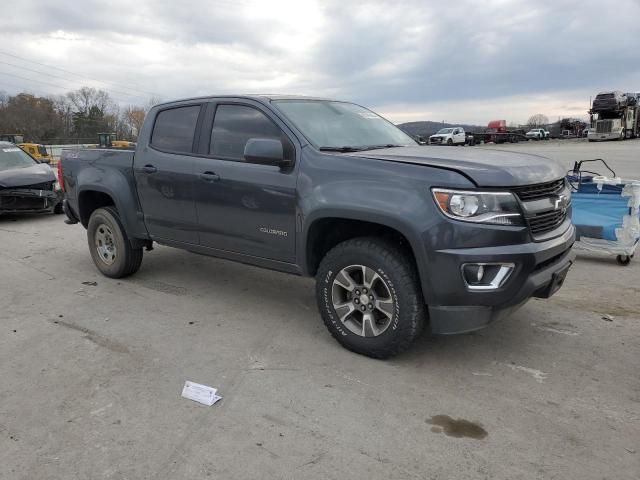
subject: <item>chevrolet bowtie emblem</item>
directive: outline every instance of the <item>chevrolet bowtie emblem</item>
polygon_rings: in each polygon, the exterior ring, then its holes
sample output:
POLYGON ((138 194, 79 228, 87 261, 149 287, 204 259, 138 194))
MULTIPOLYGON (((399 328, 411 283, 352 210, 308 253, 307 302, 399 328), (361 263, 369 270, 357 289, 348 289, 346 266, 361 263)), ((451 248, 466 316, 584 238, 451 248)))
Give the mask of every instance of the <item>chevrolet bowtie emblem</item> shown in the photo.
POLYGON ((554 203, 554 209, 557 210, 561 209, 563 210, 567 208, 568 206, 568 197, 565 195, 560 195, 555 198, 554 203))

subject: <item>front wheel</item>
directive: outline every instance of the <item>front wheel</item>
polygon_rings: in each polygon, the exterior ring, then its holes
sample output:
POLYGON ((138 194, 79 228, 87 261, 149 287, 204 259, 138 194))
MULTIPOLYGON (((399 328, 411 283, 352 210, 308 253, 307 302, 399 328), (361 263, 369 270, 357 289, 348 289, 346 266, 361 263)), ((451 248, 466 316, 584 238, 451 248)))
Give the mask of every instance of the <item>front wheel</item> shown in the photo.
POLYGON ((453 144, 453 142, 451 138, 450 137, 447 141, 447 145, 450 146, 454 145, 453 144))
POLYGON ((142 248, 134 248, 130 241, 114 207, 105 207, 94 210, 89 220, 87 231, 89 249, 94 263, 103 275, 113 278, 121 278, 135 273, 140 267, 143 255, 142 248))
POLYGON ((420 333, 425 323, 425 306, 416 269, 411 257, 394 244, 375 238, 363 237, 346 241, 333 248, 322 260, 316 278, 316 293, 319 309, 325 324, 334 338, 349 350, 374 358, 386 358, 396 355, 406 349, 420 333))

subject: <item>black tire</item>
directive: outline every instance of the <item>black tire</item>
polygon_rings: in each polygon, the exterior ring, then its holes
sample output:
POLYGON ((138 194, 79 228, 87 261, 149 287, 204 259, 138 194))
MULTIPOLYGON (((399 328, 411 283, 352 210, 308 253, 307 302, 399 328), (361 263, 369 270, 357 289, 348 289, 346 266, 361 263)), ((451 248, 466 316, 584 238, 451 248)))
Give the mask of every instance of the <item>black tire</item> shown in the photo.
POLYGON ((55 205, 55 206, 53 210, 53 213, 57 215, 62 214, 64 213, 62 200, 55 205))
POLYGON ((453 144, 453 142, 451 138, 450 137, 447 141, 447 145, 450 146, 454 145, 453 144))
POLYGON ((125 230, 118 216, 117 210, 111 206, 97 209, 93 212, 89 220, 87 231, 87 235, 89 248, 94 263, 100 272, 104 275, 111 278, 122 278, 130 275, 136 272, 140 267, 143 256, 143 252, 142 248, 134 248, 130 242, 125 230), (96 231, 103 226, 106 226, 110 232, 110 237, 115 248, 115 254, 112 262, 108 263, 102 259, 96 244, 96 231))
POLYGON ((368 237, 362 237, 349 240, 339 244, 327 253, 321 262, 316 277, 316 295, 319 309, 324 322, 333 337, 346 348, 354 352, 374 358, 382 359, 392 357, 407 349, 414 340, 421 332, 425 323, 426 309, 416 268, 409 255, 396 245, 380 239, 368 237), (367 267, 375 272, 388 289, 389 297, 393 302, 392 313, 387 321, 386 330, 376 336, 364 336, 354 333, 340 319, 334 307, 334 281, 339 273, 344 269, 354 265, 367 267))
POLYGON ((628 266, 630 263, 633 256, 623 255, 618 255, 616 258, 617 261, 619 265, 626 266, 628 266))

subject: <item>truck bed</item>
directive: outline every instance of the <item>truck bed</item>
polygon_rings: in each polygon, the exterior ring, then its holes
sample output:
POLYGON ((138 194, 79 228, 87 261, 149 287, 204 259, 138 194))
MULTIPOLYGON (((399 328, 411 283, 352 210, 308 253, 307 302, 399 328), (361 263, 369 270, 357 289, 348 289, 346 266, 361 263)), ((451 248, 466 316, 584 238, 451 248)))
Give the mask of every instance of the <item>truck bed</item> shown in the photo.
POLYGON ((64 179, 65 195, 68 204, 76 218, 86 225, 87 219, 80 212, 78 198, 84 193, 95 197, 108 196, 116 207, 121 212, 121 219, 131 228, 131 232, 145 239, 148 235, 141 219, 141 210, 138 199, 133 164, 135 151, 115 149, 70 149, 62 151, 61 160, 64 179), (135 209, 131 208, 134 204, 135 209))

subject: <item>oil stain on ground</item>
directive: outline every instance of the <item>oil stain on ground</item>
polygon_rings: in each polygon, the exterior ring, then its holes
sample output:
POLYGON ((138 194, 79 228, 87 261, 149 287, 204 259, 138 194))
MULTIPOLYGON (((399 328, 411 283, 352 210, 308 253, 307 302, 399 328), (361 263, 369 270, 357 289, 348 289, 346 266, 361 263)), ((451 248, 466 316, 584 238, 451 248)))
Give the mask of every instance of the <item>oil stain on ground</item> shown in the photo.
POLYGON ((434 426, 430 429, 434 432, 437 433, 445 432, 445 435, 457 438, 462 438, 483 439, 488 436, 488 432, 483 428, 481 424, 462 419, 454 419, 447 415, 436 415, 425 421, 429 424, 434 426))

